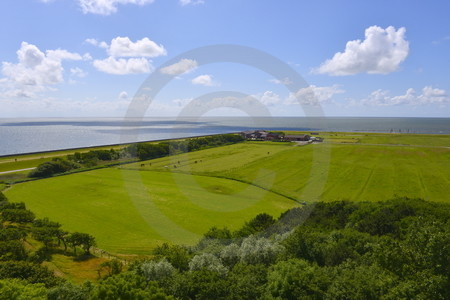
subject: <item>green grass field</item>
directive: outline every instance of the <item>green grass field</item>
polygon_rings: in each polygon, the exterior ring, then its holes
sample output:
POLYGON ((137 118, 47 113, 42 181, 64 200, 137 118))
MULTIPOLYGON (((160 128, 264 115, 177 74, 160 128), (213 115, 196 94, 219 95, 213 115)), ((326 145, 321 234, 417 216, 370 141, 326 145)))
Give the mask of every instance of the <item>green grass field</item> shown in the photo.
POLYGON ((199 151, 115 167, 17 184, 5 192, 10 201, 23 201, 40 217, 48 217, 61 223, 66 230, 86 232, 96 236, 99 247, 113 253, 134 254, 145 254, 154 246, 165 241, 188 244, 194 244, 201 235, 212 226, 227 226, 231 229, 236 229, 259 212, 267 212, 276 217, 283 211, 298 204, 293 199, 302 202, 309 202, 313 199, 327 200, 348 199, 354 201, 373 201, 384 200, 397 196, 419 197, 432 201, 449 202, 450 157, 449 136, 412 136, 373 134, 364 135, 329 133, 325 143, 301 146, 290 143, 249 142, 199 151), (417 146, 405 146, 408 142, 417 146))
POLYGON ((110 168, 18 184, 4 193, 11 201, 25 201, 27 206, 40 217, 48 217, 63 224, 64 228, 70 231, 88 232, 96 237, 99 247, 114 253, 128 253, 145 254, 156 245, 165 241, 184 244, 193 244, 212 226, 227 226, 231 229, 238 229, 247 220, 262 212, 270 213, 276 217, 282 212, 297 204, 293 201, 258 188, 235 181, 225 179, 201 176, 195 176, 157 172, 140 172, 110 168))

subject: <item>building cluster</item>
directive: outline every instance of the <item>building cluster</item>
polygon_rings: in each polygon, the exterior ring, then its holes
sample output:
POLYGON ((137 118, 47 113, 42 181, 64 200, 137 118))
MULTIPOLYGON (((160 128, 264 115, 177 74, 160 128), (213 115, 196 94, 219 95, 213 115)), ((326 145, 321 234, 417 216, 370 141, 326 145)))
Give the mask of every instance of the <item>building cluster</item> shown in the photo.
MULTIPOLYGON (((290 134, 286 135, 282 132, 270 132, 263 130, 250 130, 248 131, 244 131, 240 133, 242 137, 248 140, 259 141, 293 141, 316 142, 322 142, 324 138, 312 136, 307 134, 296 134, 298 135, 290 134)), ((316 135, 319 133, 311 133, 316 135)))

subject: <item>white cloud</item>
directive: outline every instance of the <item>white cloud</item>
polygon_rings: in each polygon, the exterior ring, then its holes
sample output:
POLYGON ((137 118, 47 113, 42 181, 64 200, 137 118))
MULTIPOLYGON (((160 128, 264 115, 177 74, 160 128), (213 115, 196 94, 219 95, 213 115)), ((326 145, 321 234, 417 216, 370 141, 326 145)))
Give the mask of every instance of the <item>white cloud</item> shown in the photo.
POLYGON ((93 59, 91 55, 89 53, 85 53, 83 56, 83 60, 88 61, 93 59))
POLYGON ((155 0, 78 0, 79 5, 84 13, 86 14, 90 13, 95 14, 106 15, 110 15, 117 12, 119 4, 123 5, 128 4, 133 4, 142 6, 148 4, 153 3, 155 0))
POLYGON ((94 67, 98 70, 106 73, 120 75, 130 74, 149 73, 153 68, 150 61, 144 57, 154 57, 164 55, 166 55, 166 51, 162 45, 158 45, 146 37, 133 43, 128 37, 117 37, 112 40, 110 46, 104 42, 99 42, 95 39, 85 39, 87 43, 107 49, 107 51, 110 56, 102 60, 94 60, 93 63, 94 67), (118 57, 132 57, 127 59, 118 57))
POLYGON ((347 42, 345 51, 336 53, 332 58, 327 60, 319 67, 313 71, 317 73, 339 76, 344 75, 351 75, 359 73, 373 73, 386 74, 396 71, 401 63, 405 60, 409 52, 409 43, 405 38, 406 29, 403 27, 396 30, 394 27, 390 26, 385 29, 377 26, 371 26, 365 30, 365 40, 355 40, 347 42))
POLYGON ((123 100, 128 99, 128 93, 125 91, 123 91, 119 93, 118 98, 118 99, 122 99, 123 100))
POLYGON ((73 53, 66 50, 56 49, 58 50, 48 50, 44 53, 36 46, 22 41, 21 48, 17 51, 18 63, 2 62, 2 72, 6 77, 2 81, 4 92, 3 96, 18 97, 32 97, 39 92, 50 89, 50 86, 63 82, 63 73, 64 69, 62 65, 62 60, 83 60, 82 56, 77 53, 73 53))
POLYGON ((152 68, 148 60, 144 58, 133 58, 125 59, 121 58, 117 59, 111 56, 107 58, 102 60, 94 60, 93 63, 94 67, 98 70, 106 73, 118 75, 135 74, 145 73, 149 73, 152 68))
POLYGON ((204 0, 179 0, 179 3, 183 6, 189 5, 193 5, 204 4, 204 0))
POLYGON ((366 98, 362 100, 358 101, 354 100, 350 103, 354 105, 381 106, 413 105, 441 104, 442 105, 450 102, 450 97, 445 90, 434 88, 430 86, 425 86, 420 94, 417 94, 415 90, 411 88, 407 89, 404 95, 392 96, 390 95, 389 91, 381 90, 377 90, 373 92, 366 98))
POLYGON ((263 94, 253 95, 253 97, 259 100, 260 100, 261 103, 267 106, 271 106, 276 104, 280 102, 280 96, 277 94, 271 91, 265 91, 263 94))
POLYGON ((309 87, 300 89, 295 93, 291 93, 287 99, 285 100, 285 104, 289 105, 294 104, 318 105, 318 104, 330 101, 335 94, 340 94, 345 92, 345 90, 341 89, 339 85, 335 85, 329 86, 318 87, 314 85, 310 85, 309 87))
POLYGON ((83 70, 77 67, 73 68, 71 68, 70 71, 73 76, 76 76, 82 78, 87 76, 87 72, 86 72, 83 70))
POLYGON ((111 45, 109 47, 108 52, 111 56, 120 57, 155 57, 160 56, 168 54, 165 49, 162 45, 158 45, 146 37, 133 43, 128 37, 116 37, 111 41, 111 45))
POLYGON ((292 84, 292 81, 287 77, 284 78, 280 80, 278 79, 271 79, 268 81, 276 84, 288 85, 292 84))
POLYGON ((175 99, 171 101, 176 104, 179 107, 183 107, 187 105, 187 104, 193 100, 193 98, 177 98, 179 99, 175 99))
POLYGON ((218 83, 213 81, 213 79, 211 75, 201 75, 196 77, 191 81, 193 84, 207 86, 213 86, 218 85, 218 83))
POLYGON ((90 44, 94 46, 106 49, 109 47, 107 43, 103 41, 101 41, 101 42, 96 39, 92 38, 89 38, 85 40, 85 42, 90 44))
POLYGON ((176 63, 161 69, 161 73, 169 75, 179 75, 193 71, 198 65, 198 64, 195 60, 189 59, 181 59, 180 61, 176 63))

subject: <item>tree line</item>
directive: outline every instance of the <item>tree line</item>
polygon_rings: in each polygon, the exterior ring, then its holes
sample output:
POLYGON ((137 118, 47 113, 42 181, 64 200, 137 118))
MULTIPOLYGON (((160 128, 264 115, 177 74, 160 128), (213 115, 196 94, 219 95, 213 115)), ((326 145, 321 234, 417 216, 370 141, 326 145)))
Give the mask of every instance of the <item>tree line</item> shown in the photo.
MULTIPOLYGON (((434 203, 419 199, 397 198, 381 202, 351 202, 347 201, 321 202, 291 209, 276 218, 266 214, 259 214, 236 230, 214 227, 207 231, 199 242, 193 246, 174 245, 166 243, 155 248, 150 259, 135 261, 126 270, 117 259, 105 263, 102 267, 108 270, 106 276, 97 283, 88 283, 76 285, 52 276, 37 263, 21 260, 21 254, 7 261, 10 265, 6 267, 0 261, 0 294, 14 290, 24 294, 35 292, 36 299, 305 299, 450 299, 450 204, 434 203), (20 271, 27 264, 27 277, 21 277, 20 271)), ((20 241, 27 233, 16 231, 1 231, 0 238, 20 241)), ((46 227, 53 228, 53 223, 45 219, 33 224, 34 228, 46 227)), ((16 207, 11 209, 26 209, 21 203, 16 207)), ((54 243, 58 243, 58 235, 52 235, 54 243)), ((2 256, 11 251, 1 250, 2 256)), ((7 224, 12 221, 2 221, 7 224)))
POLYGON ((50 161, 41 164, 29 173, 28 177, 33 178, 41 178, 69 172, 79 169, 85 169, 92 168, 100 164, 118 162, 121 160, 134 160, 132 159, 146 160, 158 158, 176 154, 194 151, 214 147, 236 143, 245 141, 240 135, 232 134, 221 134, 212 136, 192 138, 176 141, 167 141, 156 143, 135 143, 121 149, 99 150, 92 150, 88 152, 76 152, 63 158, 54 158, 50 161))

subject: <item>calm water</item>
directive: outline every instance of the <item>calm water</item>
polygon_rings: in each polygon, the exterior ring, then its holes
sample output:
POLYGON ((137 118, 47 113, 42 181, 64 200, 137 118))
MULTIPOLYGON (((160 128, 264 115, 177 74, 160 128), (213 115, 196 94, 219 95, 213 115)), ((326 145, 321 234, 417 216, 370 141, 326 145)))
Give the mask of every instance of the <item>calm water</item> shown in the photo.
POLYGON ((125 122, 121 119, 104 118, 94 119, 0 119, 0 155, 24 153, 93 146, 184 137, 205 135, 217 133, 235 132, 252 129, 289 130, 362 132, 392 132, 434 134, 450 134, 450 118, 336 118, 278 117, 266 118, 225 117, 211 118, 177 120, 161 118, 155 118, 125 122))

